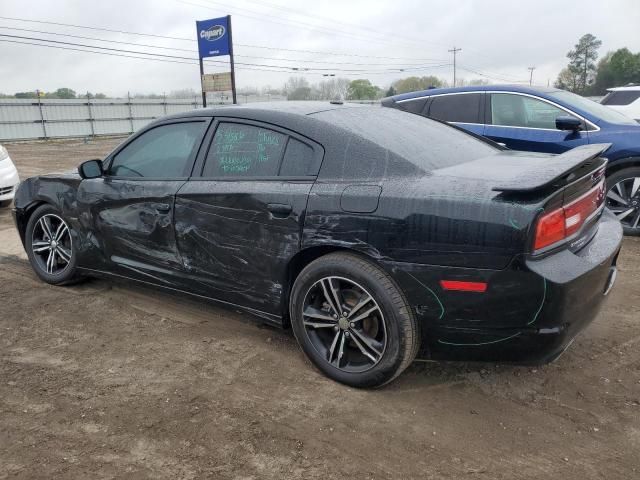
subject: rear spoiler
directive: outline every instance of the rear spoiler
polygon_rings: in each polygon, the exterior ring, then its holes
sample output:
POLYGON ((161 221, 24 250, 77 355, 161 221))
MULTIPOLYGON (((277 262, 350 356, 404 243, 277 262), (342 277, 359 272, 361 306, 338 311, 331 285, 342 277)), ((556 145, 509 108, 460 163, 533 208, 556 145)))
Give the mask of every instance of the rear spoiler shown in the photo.
MULTIPOLYGON (((551 186, 572 172, 578 169, 599 156, 607 150, 611 145, 610 143, 602 144, 585 145, 577 147, 559 155, 550 157, 537 158, 535 162, 522 162, 521 167, 512 175, 507 175, 491 190, 503 192, 529 192, 551 186)), ((508 169, 514 165, 504 166, 508 169)))

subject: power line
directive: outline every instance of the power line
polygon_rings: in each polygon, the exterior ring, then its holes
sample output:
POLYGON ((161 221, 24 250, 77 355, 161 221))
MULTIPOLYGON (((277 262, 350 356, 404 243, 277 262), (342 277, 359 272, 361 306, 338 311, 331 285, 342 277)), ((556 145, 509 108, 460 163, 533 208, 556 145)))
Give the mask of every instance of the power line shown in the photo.
MULTIPOLYGON (((0 19, 30 23, 44 24, 106 32, 128 35, 142 36, 147 37, 181 41, 196 42, 197 40, 193 38, 177 37, 154 34, 113 29, 101 27, 83 25, 49 21, 28 19, 13 17, 0 16, 0 19)), ((322 54, 322 55, 381 59, 388 60, 404 60, 427 61, 443 61, 443 59, 426 58, 404 57, 376 56, 342 52, 296 49, 258 45, 235 43, 235 45, 247 48, 252 48, 301 53, 322 54)))
MULTIPOLYGON (((505 74, 502 73, 498 74, 494 72, 487 71, 482 67, 466 64, 466 69, 473 69, 481 72, 485 74, 489 78, 497 79, 497 80, 510 82, 521 83, 526 83, 527 81, 522 79, 522 77, 517 77, 513 75, 505 74)), ((472 73, 476 73, 475 71, 472 73)))
MULTIPOLYGON (((185 61, 148 57, 144 57, 108 52, 88 50, 57 45, 51 45, 14 40, 0 39, 0 42, 18 44, 29 45, 41 47, 72 51, 97 54, 110 56, 137 59, 179 64, 198 65, 198 61, 185 61)), ((238 68, 244 70, 265 71, 283 73, 287 73, 288 71, 263 68, 245 67, 240 67, 238 68)))
POLYGON ((338 35, 353 39, 358 40, 383 44, 393 44, 389 41, 380 39, 378 36, 356 34, 333 28, 316 25, 309 23, 287 19, 280 16, 271 15, 253 10, 213 0, 203 0, 207 5, 186 0, 175 0, 176 2, 184 4, 212 10, 212 5, 222 6, 227 9, 231 9, 232 14, 238 16, 257 20, 264 21, 265 17, 269 18, 269 22, 287 26, 292 26, 296 28, 302 28, 308 31, 310 29, 314 31, 334 36, 338 35), (250 12, 248 13, 238 13, 238 11, 243 12, 250 12))
MULTIPOLYGON (((173 47, 169 47, 129 42, 77 35, 64 33, 12 27, 0 26, 0 29, 14 30, 17 31, 43 34, 103 42, 126 45, 174 51, 181 51, 193 53, 197 53, 197 50, 184 48, 173 47)), ((249 55, 235 54, 236 57, 249 58, 256 58, 268 60, 275 60, 289 62, 322 64, 343 65, 366 66, 384 66, 388 67, 395 66, 402 67, 421 66, 425 66, 425 63, 415 64, 395 64, 363 63, 342 62, 309 60, 301 60, 284 58, 249 55)))
POLYGON ((460 65, 459 64, 458 68, 478 75, 487 78, 497 80, 504 82, 519 83, 527 83, 527 80, 512 80, 498 77, 499 76, 486 73, 467 67, 460 65))
MULTIPOLYGON (((165 61, 170 63, 197 64, 196 58, 151 53, 81 44, 19 36, 0 34, 0 37, 7 37, 14 40, 0 39, 3 42, 16 43, 53 48, 57 47, 63 50, 68 50, 89 53, 97 53, 106 54, 114 52, 113 56, 150 60, 158 60, 165 61), (30 40, 40 42, 54 43, 56 45, 50 45, 46 43, 39 43, 27 42, 23 40, 30 40), (109 52, 90 50, 85 49, 93 49, 106 50, 109 52)), ((278 65, 274 65, 243 63, 239 63, 240 69, 247 70, 268 71, 282 73, 292 73, 299 72, 313 74, 322 74, 323 71, 339 71, 346 76, 355 75, 370 75, 394 73, 394 71, 356 71, 329 69, 313 69, 318 71, 312 71, 312 69, 289 67, 278 65)), ((436 68, 447 65, 435 65, 422 68, 411 69, 417 71, 432 68, 436 68)), ((209 61, 212 63, 220 64, 221 63, 226 65, 226 62, 209 61)))
MULTIPOLYGON (((80 47, 128 53, 139 55, 145 55, 172 59, 187 60, 197 60, 196 58, 190 57, 186 57, 133 50, 121 49, 76 43, 22 36, 5 34, 0 34, 0 37, 24 40, 28 40, 80 47)), ((272 68, 288 68, 295 71, 304 71, 308 70, 321 71, 337 71, 353 73, 379 73, 377 72, 392 73, 408 70, 418 70, 422 68, 409 68, 399 69, 399 68, 368 72, 360 69, 341 69, 320 67, 306 68, 287 67, 281 65, 261 64, 241 62, 237 62, 237 65, 265 67, 272 68)), ((227 65, 226 61, 207 60, 209 63, 222 64, 227 65)), ((424 68, 431 68, 432 66, 425 67, 424 68)))

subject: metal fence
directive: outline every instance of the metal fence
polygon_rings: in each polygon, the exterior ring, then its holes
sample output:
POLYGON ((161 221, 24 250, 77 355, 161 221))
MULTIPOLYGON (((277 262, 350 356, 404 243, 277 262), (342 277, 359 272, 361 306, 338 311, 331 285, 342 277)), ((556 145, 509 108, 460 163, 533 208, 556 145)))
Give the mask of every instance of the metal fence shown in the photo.
MULTIPOLYGON (((201 96, 196 96, 189 99, 143 99, 135 98, 113 99, 90 99, 86 98, 68 99, 26 99, 0 98, 0 141, 81 137, 130 134, 157 118, 167 115, 202 108, 201 96)), ((286 97, 275 95, 252 95, 238 94, 238 100, 243 103, 286 100, 286 97)), ((207 101, 209 106, 230 103, 228 96, 224 96, 209 94, 207 101)), ((376 101, 361 101, 360 103, 376 103, 376 101)))
POLYGON ((132 133, 156 118, 166 115, 196 109, 203 106, 197 97, 192 99, 85 99, 0 99, 0 140, 48 139, 55 138, 126 134, 132 133))

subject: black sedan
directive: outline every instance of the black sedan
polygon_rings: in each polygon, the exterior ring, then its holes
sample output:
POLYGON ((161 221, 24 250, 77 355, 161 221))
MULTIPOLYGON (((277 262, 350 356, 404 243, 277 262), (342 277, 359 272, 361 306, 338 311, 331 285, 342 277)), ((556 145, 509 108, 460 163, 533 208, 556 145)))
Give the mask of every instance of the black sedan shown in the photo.
POLYGON ((304 352, 320 370, 337 381, 359 387, 383 385, 396 377, 416 358, 496 360, 531 363, 549 362, 561 354, 582 327, 592 320, 613 284, 622 236, 621 225, 604 206, 605 145, 582 146, 557 156, 508 151, 437 121, 386 108, 309 102, 207 109, 161 118, 134 134, 104 159, 84 162, 76 173, 32 177, 21 184, 15 198, 15 221, 31 264, 42 281, 62 286, 87 276, 124 278, 240 307, 279 327, 291 327, 304 352))

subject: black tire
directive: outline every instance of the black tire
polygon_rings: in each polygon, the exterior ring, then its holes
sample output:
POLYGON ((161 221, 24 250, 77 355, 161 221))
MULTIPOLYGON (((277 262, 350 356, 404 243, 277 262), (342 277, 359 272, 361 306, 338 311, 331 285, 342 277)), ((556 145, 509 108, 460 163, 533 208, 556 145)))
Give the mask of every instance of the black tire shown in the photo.
POLYGON ((10 206, 12 202, 12 200, 2 200, 4 201, 0 201, 0 208, 6 208, 10 206))
POLYGON ((74 234, 69 224, 62 216, 58 210, 49 204, 38 207, 29 219, 25 233, 25 249, 32 267, 40 279, 47 283, 54 285, 62 285, 74 283, 80 279, 77 270, 77 258, 74 234), (56 264, 57 270, 47 271, 48 262, 45 262, 43 258, 47 253, 38 253, 34 252, 34 240, 36 240, 42 228, 39 223, 44 217, 51 218, 57 218, 63 221, 69 229, 64 239, 60 243, 65 252, 70 252, 70 258, 67 263, 59 253, 52 255, 55 261, 58 254, 57 262, 61 265, 56 264), (62 265, 66 262, 66 266, 62 265))
MULTIPOLYGON (((615 172, 607 178, 607 206, 618 216, 625 213, 629 209, 633 208, 636 210, 621 219, 625 235, 636 236, 640 235, 640 188, 635 195, 623 198, 627 203, 628 207, 608 196, 610 191, 619 195, 619 191, 613 188, 622 181, 624 185, 632 185, 634 179, 640 179, 640 167, 630 167, 615 172)), ((626 190, 622 193, 630 194, 630 191, 626 190)))
MULTIPOLYGON (((362 388, 382 386, 396 378, 411 364, 417 354, 420 343, 420 336, 417 322, 403 294, 390 276, 382 269, 370 261, 351 253, 337 252, 320 257, 304 268, 297 278, 292 290, 289 308, 293 332, 301 348, 316 367, 333 380, 354 387, 362 388), (303 311, 308 312, 310 298, 316 293, 315 301, 323 302, 324 310, 313 309, 314 312, 330 312, 329 304, 317 285, 328 280, 338 282, 337 288, 343 305, 347 304, 345 298, 356 288, 361 287, 359 299, 371 296, 371 302, 359 310, 352 302, 353 318, 369 311, 367 307, 372 306, 374 321, 367 317, 361 322, 362 327, 349 328, 343 324, 349 322, 346 316, 339 318, 344 321, 341 328, 335 322, 328 328, 316 329, 307 325, 315 320, 303 315, 303 311), (357 341, 363 338, 357 333, 366 334, 364 327, 366 321, 376 322, 376 335, 384 340, 384 347, 369 360, 362 355, 365 344, 357 341), (327 339, 336 334, 331 344, 335 345, 339 335, 346 337, 344 348, 345 365, 340 366, 343 351, 342 347, 336 365, 328 360, 332 357, 327 342, 323 351, 319 338, 320 333, 327 339), (350 356, 357 360, 360 355, 362 366, 355 361, 350 366, 350 356), (380 324, 384 330, 384 337, 380 331, 380 324), (362 362, 371 362, 370 368, 362 362)), ((346 315, 350 312, 342 312, 338 315, 346 315)), ((377 348, 382 343, 376 343, 377 348)))

